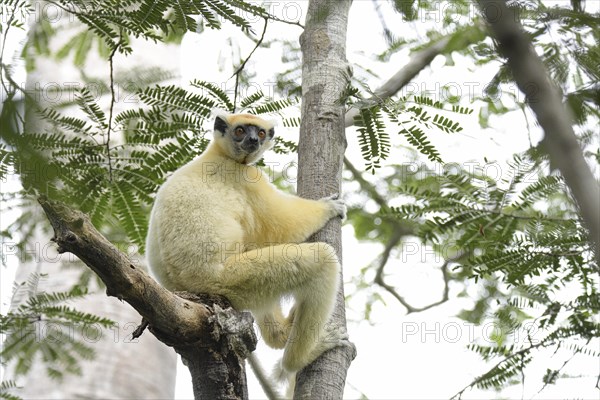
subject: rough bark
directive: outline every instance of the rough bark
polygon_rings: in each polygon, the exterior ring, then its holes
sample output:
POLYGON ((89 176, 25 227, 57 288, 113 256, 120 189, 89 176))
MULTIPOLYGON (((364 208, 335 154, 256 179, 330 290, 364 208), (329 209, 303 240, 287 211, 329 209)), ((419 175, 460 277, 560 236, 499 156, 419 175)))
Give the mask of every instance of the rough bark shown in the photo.
POLYGON ((586 162, 581 148, 572 127, 572 116, 563 103, 559 89, 552 82, 543 63, 535 52, 514 11, 508 8, 504 0, 480 0, 479 4, 483 14, 500 46, 499 50, 507 59, 517 85, 526 96, 527 104, 531 107, 544 131, 545 135, 542 143, 552 162, 559 169, 571 191, 579 208, 585 224, 589 230, 591 242, 596 246, 596 256, 600 259, 600 187, 586 162))
MULTIPOLYGON (((299 160, 298 183, 298 195, 308 198, 317 199, 340 192, 343 157, 347 145, 345 136, 344 107, 340 102, 348 82, 350 73, 346 59, 346 31, 350 1, 310 0, 308 8, 305 29, 300 39, 303 57, 302 80, 302 111, 298 156, 299 160)), ((337 399, 342 398, 348 368, 355 355, 355 348, 349 345, 337 347, 325 353, 297 375, 294 399, 337 399)), ((326 242, 334 246, 341 261, 341 222, 334 218, 319 232, 311 240, 326 242)), ((340 329, 346 330, 343 285, 340 285, 334 313, 330 322, 340 329)))
POLYGON ((136 267, 131 261, 96 230, 85 214, 41 197, 40 202, 54 230, 53 241, 57 243, 59 253, 70 252, 78 257, 100 277, 107 287, 107 294, 124 300, 136 309, 147 323, 151 332, 162 342, 175 348, 187 364, 192 376, 195 399, 248 399, 244 364, 244 358, 255 349, 257 339, 253 329, 253 320, 249 314, 235 311, 224 298, 214 296, 181 294, 177 295, 162 287, 141 268, 136 267))

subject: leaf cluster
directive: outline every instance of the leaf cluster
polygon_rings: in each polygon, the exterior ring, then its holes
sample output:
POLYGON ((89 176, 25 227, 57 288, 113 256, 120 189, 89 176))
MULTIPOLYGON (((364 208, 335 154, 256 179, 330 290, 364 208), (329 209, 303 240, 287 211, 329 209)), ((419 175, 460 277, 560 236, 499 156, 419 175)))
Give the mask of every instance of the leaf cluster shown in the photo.
POLYGON ((446 114, 451 113, 466 115, 473 113, 472 109, 451 104, 445 104, 425 96, 405 96, 396 100, 390 99, 379 101, 373 105, 374 99, 362 100, 356 90, 351 90, 346 95, 356 97, 360 100, 351 103, 353 107, 358 108, 359 112, 354 119, 354 123, 357 128, 359 145, 367 170, 372 172, 381 167, 381 162, 387 159, 391 147, 388 122, 397 128, 397 134, 404 137, 411 145, 433 162, 442 162, 440 153, 428 139, 428 132, 435 130, 447 133, 458 133, 463 129, 458 122, 449 118, 446 114))
POLYGON ((7 381, 2 381, 0 384, 0 399, 11 400, 21 400, 21 398, 11 393, 11 390, 19 388, 16 383, 15 381, 9 380, 7 381))
POLYGON ((48 375, 53 378, 60 379, 67 373, 80 374, 79 359, 87 360, 94 357, 94 349, 85 341, 85 337, 95 338, 102 334, 102 329, 113 327, 113 321, 87 313, 79 311, 74 307, 66 304, 72 301, 83 298, 88 292, 78 285, 65 292, 42 293, 37 292, 38 282, 44 277, 38 274, 32 274, 28 281, 14 287, 13 304, 19 304, 5 315, 0 315, 0 334, 6 335, 0 355, 4 363, 13 363, 15 376, 25 375, 39 358, 45 363, 48 375))
MULTIPOLYGON (((81 23, 81 29, 58 51, 57 56, 61 58, 73 53, 75 65, 83 65, 92 45, 96 42, 101 54, 109 54, 117 50, 129 54, 132 50, 129 44, 132 38, 143 38, 156 41, 177 41, 187 32, 198 32, 203 26, 219 29, 223 22, 228 22, 247 32, 251 31, 251 23, 239 13, 267 18, 271 17, 265 9, 257 5, 238 0, 217 0, 202 2, 185 0, 171 1, 126 0, 117 2, 109 0, 53 0, 46 7, 57 13, 57 19, 70 20, 75 19, 81 23)), ((47 46, 48 38, 54 33, 52 25, 45 23, 36 27, 37 39, 31 42, 40 53, 49 55, 47 46)))
MULTIPOLYGON (((469 348, 487 360, 500 359, 497 364, 468 385, 484 389, 500 389, 522 374, 536 352, 544 348, 568 347, 573 353, 597 357, 598 353, 589 342, 600 334, 600 326, 596 317, 600 311, 600 294, 598 290, 598 265, 586 231, 561 177, 545 172, 544 164, 537 162, 531 152, 515 156, 503 178, 498 181, 487 176, 477 167, 466 170, 457 165, 443 171, 430 171, 428 175, 438 181, 432 186, 409 181, 398 187, 403 205, 391 208, 387 214, 398 218, 420 221, 416 234, 423 242, 436 248, 447 258, 459 253, 463 254, 455 263, 453 272, 485 282, 501 282, 505 288, 495 307, 489 303, 489 293, 476 302, 484 309, 473 310, 478 316, 474 321, 467 310, 460 315, 473 322, 491 321, 499 329, 490 342, 470 344, 469 348)), ((558 379, 557 373, 548 381, 558 379)))

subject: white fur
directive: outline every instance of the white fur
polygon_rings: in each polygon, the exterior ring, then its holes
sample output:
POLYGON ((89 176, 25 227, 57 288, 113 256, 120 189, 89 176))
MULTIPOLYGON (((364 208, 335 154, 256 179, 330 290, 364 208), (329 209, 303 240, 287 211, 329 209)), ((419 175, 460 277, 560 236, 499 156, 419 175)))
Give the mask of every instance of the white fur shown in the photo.
MULTIPOLYGON (((273 348, 285 348, 282 366, 288 373, 300 370, 326 350, 338 344, 338 337, 326 328, 337 292, 339 264, 333 248, 325 243, 304 243, 309 236, 323 227, 329 219, 346 214, 342 201, 332 198, 314 201, 283 193, 275 188, 257 168, 232 158, 233 151, 230 135, 215 134, 215 139, 200 157, 177 170, 159 190, 152 210, 147 241, 147 256, 150 267, 157 279, 168 289, 225 295, 238 310, 249 310, 254 314, 265 342, 273 348), (296 304, 286 318, 280 309, 280 298, 292 295, 296 304)), ((263 124, 266 129, 273 127, 269 122, 252 116, 218 114, 229 122, 253 124, 263 124)), ((258 160, 270 145, 269 141, 243 160, 258 160)))

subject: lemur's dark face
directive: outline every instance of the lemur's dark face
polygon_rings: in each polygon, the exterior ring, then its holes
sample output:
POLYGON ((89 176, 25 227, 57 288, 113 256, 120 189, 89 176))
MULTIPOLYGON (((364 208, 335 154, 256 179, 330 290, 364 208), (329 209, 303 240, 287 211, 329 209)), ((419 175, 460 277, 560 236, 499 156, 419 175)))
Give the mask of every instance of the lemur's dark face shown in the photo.
POLYGON ((256 161, 261 156, 265 149, 265 143, 271 141, 274 136, 274 128, 267 129, 258 125, 237 123, 233 122, 230 126, 226 120, 216 116, 214 129, 221 133, 222 138, 228 135, 231 141, 232 148, 236 154, 235 158, 244 163, 256 161))
POLYGON ((232 137, 234 142, 238 143, 240 148, 249 153, 252 153, 259 149, 266 139, 267 138, 267 134, 265 130, 254 125, 239 125, 234 127, 232 131, 232 137))

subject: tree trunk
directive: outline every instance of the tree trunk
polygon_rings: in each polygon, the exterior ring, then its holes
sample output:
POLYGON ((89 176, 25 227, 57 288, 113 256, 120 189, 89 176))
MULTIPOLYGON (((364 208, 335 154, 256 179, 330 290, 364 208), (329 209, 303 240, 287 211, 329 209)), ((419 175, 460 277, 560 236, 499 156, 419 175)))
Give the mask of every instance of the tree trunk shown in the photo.
MULTIPOLYGON (((340 101, 349 81, 350 71, 346 59, 346 35, 348 15, 351 1, 310 0, 304 31, 300 39, 303 57, 302 78, 302 111, 298 156, 299 161, 298 182, 298 194, 306 198, 317 199, 341 192, 341 178, 344 154, 347 144, 345 136, 344 106, 340 101)), ((356 352, 352 346, 341 346, 333 349, 325 353, 298 374, 294 396, 295 399, 341 399, 343 394, 347 370, 356 352)), ((313 236, 312 240, 326 242, 334 247, 341 262, 341 222, 337 219, 332 219, 322 230, 313 236)), ((346 330, 345 307, 343 285, 340 285, 334 312, 330 322, 340 329, 346 330)))
POLYGON ((193 391, 195 400, 205 399, 209 400, 216 399, 246 400, 249 398, 245 371, 245 362, 243 358, 239 357, 230 346, 225 345, 220 347, 221 352, 215 352, 212 348, 201 346, 196 346, 184 349, 178 348, 177 352, 181 355, 184 362, 190 371, 192 378, 193 391))

